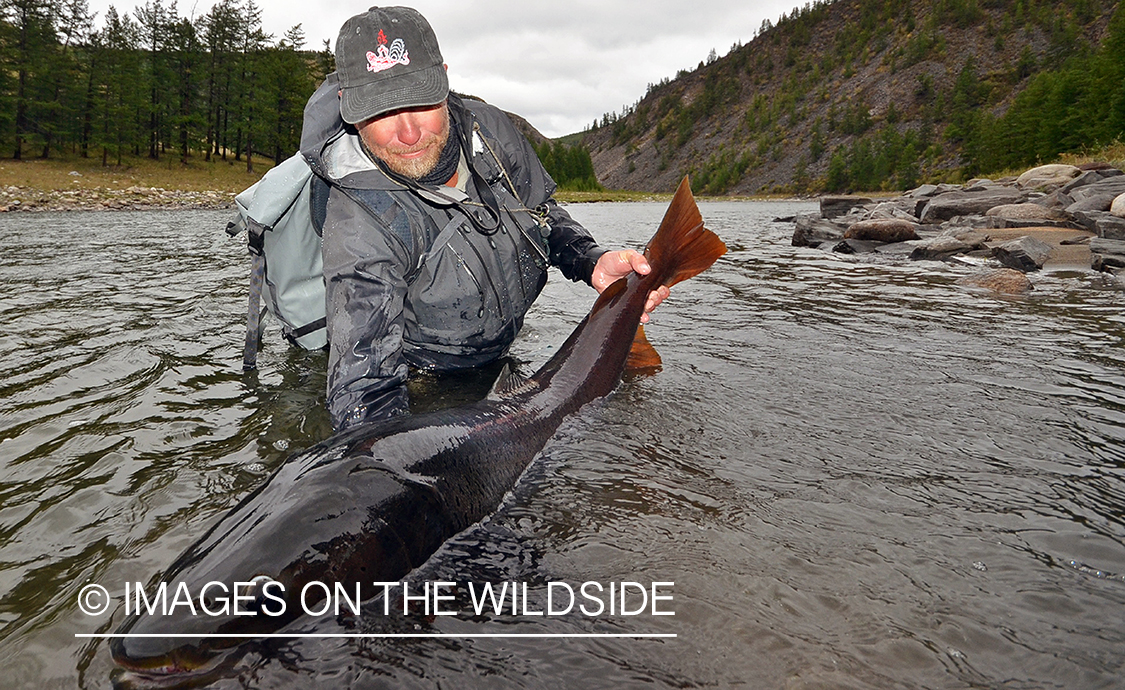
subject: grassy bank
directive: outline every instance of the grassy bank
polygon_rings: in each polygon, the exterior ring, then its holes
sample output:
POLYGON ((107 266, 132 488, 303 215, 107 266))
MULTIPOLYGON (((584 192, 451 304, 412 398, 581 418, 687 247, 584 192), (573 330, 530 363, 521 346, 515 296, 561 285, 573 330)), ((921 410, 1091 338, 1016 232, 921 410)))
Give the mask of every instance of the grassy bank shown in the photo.
MULTIPOLYGON (((137 188, 156 188, 178 192, 212 192, 229 201, 236 194, 254 183, 272 166, 272 162, 265 159, 256 160, 253 174, 247 173, 245 161, 192 159, 185 165, 172 155, 158 160, 143 158, 127 158, 121 166, 102 166, 100 160, 75 157, 15 161, 10 159, 0 160, 0 196, 31 198, 46 197, 42 204, 47 205, 57 201, 57 194, 81 192, 86 199, 92 195, 113 198, 122 192, 137 188), (18 188, 18 192, 3 193, 10 188, 18 188)), ((609 190, 596 192, 561 191, 555 196, 564 203, 647 201, 670 202, 672 194, 609 190)))
POLYGON ((159 188, 182 191, 201 192, 209 191, 235 194, 257 181, 265 171, 272 167, 272 161, 263 158, 255 160, 254 173, 246 173, 246 160, 234 161, 192 159, 185 165, 175 156, 168 155, 159 160, 144 158, 126 158, 121 165, 102 166, 100 158, 63 157, 65 158, 18 160, 6 159, 0 160, 0 188, 18 187, 44 191, 99 190, 123 190, 133 187, 159 188))
POLYGON ((642 201, 671 201, 672 194, 664 194, 615 190, 605 190, 596 192, 559 190, 555 195, 556 200, 565 203, 584 203, 608 201, 627 201, 631 202, 642 201))
MULTIPOLYGON (((233 196, 258 180, 273 164, 266 158, 255 158, 254 173, 247 173, 245 160, 215 159, 209 162, 194 157, 185 165, 175 155, 166 155, 160 161, 144 157, 124 159, 122 165, 102 166, 100 158, 67 157, 23 160, 0 159, 0 191, 18 187, 22 192, 13 196, 35 197, 37 192, 48 193, 82 192, 109 195, 134 188, 158 188, 172 191, 202 193, 209 192, 229 201, 233 196)), ((589 192, 560 190, 555 196, 564 203, 646 201, 670 202, 672 194, 612 190, 589 192)), ((1108 162, 1116 167, 1125 168, 1125 143, 1116 143, 1102 149, 1081 154, 1064 154, 1057 162, 1076 165, 1096 161, 1108 162)), ((992 179, 1018 175, 1024 170, 1009 170, 982 176, 992 179)), ((731 200, 735 197, 713 197, 720 200, 731 200)))
MULTIPOLYGON (((584 192, 564 190, 560 190, 554 195, 557 200, 564 203, 619 202, 656 202, 669 203, 673 197, 672 193, 643 192, 622 190, 606 190, 595 192, 584 192)), ((735 201, 781 199, 792 198, 784 195, 736 196, 714 196, 698 195, 694 198, 700 201, 735 201)))

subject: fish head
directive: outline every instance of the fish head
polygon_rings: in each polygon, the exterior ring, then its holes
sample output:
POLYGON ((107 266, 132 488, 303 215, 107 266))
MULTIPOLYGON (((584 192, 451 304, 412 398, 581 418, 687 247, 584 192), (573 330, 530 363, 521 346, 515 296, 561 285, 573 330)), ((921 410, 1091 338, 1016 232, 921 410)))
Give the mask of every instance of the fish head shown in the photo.
POLYGON ((126 618, 111 641, 110 650, 116 664, 127 671, 169 681, 176 677, 187 679, 220 665, 232 652, 255 638, 276 632, 303 613, 299 599, 303 585, 324 573, 315 566, 326 559, 312 548, 299 526, 302 516, 286 510, 282 495, 227 515, 170 566, 159 582, 142 588, 141 582, 126 590, 126 618))
POLYGON ((298 617, 301 607, 294 602, 285 583, 294 583, 290 572, 269 575, 260 573, 250 577, 220 574, 213 571, 203 584, 197 583, 190 567, 170 578, 175 584, 164 582, 150 588, 146 599, 131 602, 130 613, 110 643, 110 652, 119 669, 113 683, 119 687, 184 687, 208 682, 233 665, 253 641, 275 632, 298 617))
MULTIPOLYGON (((147 657, 122 663, 117 655, 118 650, 114 648, 114 655, 120 665, 110 673, 110 679, 114 690, 163 690, 204 687, 222 678, 234 675, 233 668, 242 654, 234 654, 232 650, 202 649, 191 644, 185 644, 159 656, 147 657)), ((114 640, 113 649, 119 640, 114 640)))
MULTIPOLYGON (((396 474, 387 470, 363 471, 354 463, 337 463, 322 468, 325 472, 274 481, 236 507, 170 566, 159 584, 145 588, 144 598, 135 591, 127 592, 127 617, 112 640, 111 652, 116 664, 126 671, 169 682, 176 678, 188 680, 227 664, 243 650, 299 619, 346 612, 348 602, 368 601, 381 592, 374 583, 397 578, 413 566, 397 530, 390 527, 384 517, 396 513, 417 532, 426 521, 415 514, 424 503, 405 491, 396 474)), ((445 534, 438 528, 430 539, 440 541, 445 534)))

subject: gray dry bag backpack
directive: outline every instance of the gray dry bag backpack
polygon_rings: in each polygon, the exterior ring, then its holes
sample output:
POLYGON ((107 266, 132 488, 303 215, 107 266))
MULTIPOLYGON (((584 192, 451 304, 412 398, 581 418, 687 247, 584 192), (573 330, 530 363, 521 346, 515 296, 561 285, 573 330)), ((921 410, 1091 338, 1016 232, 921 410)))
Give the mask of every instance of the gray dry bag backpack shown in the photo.
POLYGON ((329 184, 311 171, 302 155, 297 154, 271 169, 256 183, 236 196, 237 215, 227 224, 226 233, 235 236, 245 229, 248 234, 248 246, 252 261, 246 340, 244 351, 244 369, 255 369, 265 312, 270 313, 280 321, 285 339, 308 350, 326 347, 325 298, 320 234, 324 220, 329 184))

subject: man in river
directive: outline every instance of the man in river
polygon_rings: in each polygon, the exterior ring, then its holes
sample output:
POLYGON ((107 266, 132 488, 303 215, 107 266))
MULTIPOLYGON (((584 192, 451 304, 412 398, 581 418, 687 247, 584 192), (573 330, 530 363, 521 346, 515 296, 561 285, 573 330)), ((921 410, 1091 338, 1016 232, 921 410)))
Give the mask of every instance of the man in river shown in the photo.
MULTIPOLYGON (((329 183, 323 231, 323 248, 329 351, 327 404, 335 429, 404 412, 409 407, 405 384, 410 367, 443 371, 479 366, 503 358, 521 327, 526 312, 545 284, 548 266, 557 266, 570 280, 584 280, 600 292, 629 272, 648 273, 650 268, 643 255, 631 250, 607 252, 552 199, 555 187, 530 145, 499 109, 449 92, 446 67, 429 23, 412 8, 373 8, 346 21, 336 43, 337 72, 329 76, 306 107, 301 149, 315 172, 329 183)), ((645 310, 650 311, 669 294, 664 286, 651 294, 645 310)))

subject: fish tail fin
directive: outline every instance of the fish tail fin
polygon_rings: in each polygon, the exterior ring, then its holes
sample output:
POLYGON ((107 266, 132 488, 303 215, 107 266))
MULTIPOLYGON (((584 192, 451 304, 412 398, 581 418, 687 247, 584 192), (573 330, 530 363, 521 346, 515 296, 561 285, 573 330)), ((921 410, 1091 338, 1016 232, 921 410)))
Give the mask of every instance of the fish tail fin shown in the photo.
POLYGON ((652 375, 659 371, 663 365, 659 354, 647 339, 643 326, 639 325, 625 364, 626 375, 639 376, 652 375))
POLYGON ((645 249, 645 255, 655 271, 662 277, 661 284, 669 287, 694 276, 711 266, 727 249, 724 243, 711 231, 704 227, 701 215, 690 188, 689 178, 685 176, 681 182, 659 228, 645 249))

